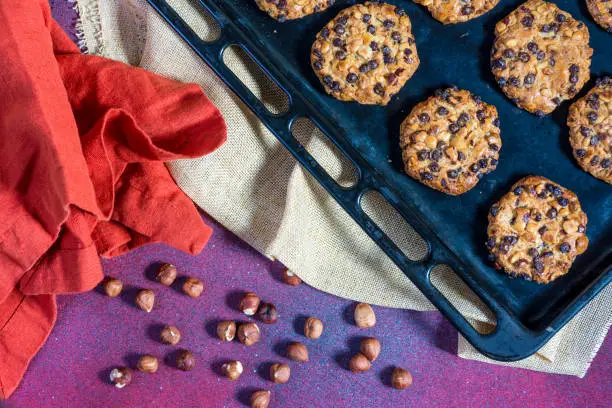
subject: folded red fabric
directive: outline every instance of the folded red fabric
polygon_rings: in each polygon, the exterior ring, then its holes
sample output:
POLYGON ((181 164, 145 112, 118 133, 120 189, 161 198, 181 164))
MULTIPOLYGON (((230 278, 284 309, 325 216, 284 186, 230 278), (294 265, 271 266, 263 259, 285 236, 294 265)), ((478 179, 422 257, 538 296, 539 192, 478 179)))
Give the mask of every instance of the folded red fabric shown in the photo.
POLYGON ((213 232, 203 222, 192 202, 174 183, 163 162, 211 153, 226 140, 226 127, 221 114, 196 85, 182 84, 121 63, 93 56, 83 56, 52 18, 46 0, 2 0, 0 4, 0 185, 0 207, 3 213, 0 225, 0 398, 7 398, 16 389, 31 359, 43 344, 52 329, 56 316, 55 294, 89 291, 103 279, 99 256, 115 256, 147 243, 164 242, 192 254, 200 252, 213 232))

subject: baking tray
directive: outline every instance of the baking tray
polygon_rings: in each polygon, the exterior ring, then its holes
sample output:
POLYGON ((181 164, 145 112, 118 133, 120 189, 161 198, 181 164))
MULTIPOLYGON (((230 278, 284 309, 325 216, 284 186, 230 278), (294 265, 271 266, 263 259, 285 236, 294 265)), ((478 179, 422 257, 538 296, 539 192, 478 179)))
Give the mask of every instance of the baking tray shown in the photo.
MULTIPOLYGON (((309 65, 309 53, 316 34, 339 10, 357 2, 340 0, 327 11, 296 21, 276 22, 258 9, 253 0, 201 0, 195 5, 208 11, 220 25, 220 37, 212 42, 202 41, 165 0, 147 0, 156 10, 262 121, 278 139, 476 349, 493 359, 507 361, 523 359, 536 351, 608 284, 612 276, 612 187, 580 170, 572 156, 565 124, 569 103, 565 102, 551 116, 539 118, 517 108, 502 94, 490 72, 489 57, 495 24, 523 1, 503 1, 491 12, 467 23, 445 26, 432 19, 425 9, 409 1, 391 0, 386 1, 404 8, 411 19, 421 63, 416 73, 386 107, 368 106, 337 101, 325 93, 309 65), (474 189, 458 197, 451 197, 426 187, 403 174, 398 142, 399 125, 413 106, 437 89, 451 84, 470 90, 498 108, 503 145, 497 170, 483 178, 474 189), (495 271, 487 261, 486 239, 487 211, 519 178, 531 174, 542 175, 576 192, 589 219, 587 234, 591 243, 586 253, 578 257, 571 272, 547 285, 511 278, 495 271), (339 186, 291 134, 291 124, 300 117, 308 117, 350 159, 358 171, 359 181, 349 189, 339 186), (479 334, 430 281, 430 271, 437 264, 448 264, 495 314, 498 324, 491 334, 479 334), (428 243, 429 255, 421 261, 411 261, 360 207, 362 194, 372 190, 378 191, 428 243), (281 115, 272 114, 223 62, 222 53, 230 45, 240 45, 289 96, 289 110, 281 115)), ((558 0, 557 5, 588 25, 594 54, 592 61, 592 79, 581 92, 580 97, 593 86, 594 78, 612 70, 612 37, 594 23, 582 0, 558 0)))

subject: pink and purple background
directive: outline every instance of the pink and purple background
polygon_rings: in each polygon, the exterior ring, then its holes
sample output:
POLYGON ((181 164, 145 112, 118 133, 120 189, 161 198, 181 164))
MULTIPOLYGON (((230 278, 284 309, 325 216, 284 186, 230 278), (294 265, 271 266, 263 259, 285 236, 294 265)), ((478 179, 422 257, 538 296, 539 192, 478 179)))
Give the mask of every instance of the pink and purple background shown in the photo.
MULTIPOLYGON (((250 392, 257 389, 271 389, 273 406, 301 407, 610 407, 612 354, 612 341, 606 340, 585 378, 546 374, 464 360, 456 356, 457 333, 438 312, 419 312, 375 307, 378 323, 373 329, 358 329, 351 322, 354 303, 320 292, 305 285, 290 287, 279 281, 283 266, 269 261, 211 219, 203 216, 216 232, 202 255, 193 257, 163 245, 152 245, 104 263, 105 273, 120 278, 127 286, 121 297, 109 299, 99 289, 85 294, 58 297, 59 314, 58 321, 45 346, 32 362, 20 387, 8 401, 0 402, 0 407, 237 407, 247 405, 250 392), (262 341, 248 348, 238 343, 222 343, 215 335, 216 322, 221 319, 246 320, 235 308, 240 294, 248 289, 278 306, 281 319, 274 325, 262 325, 262 341), (160 261, 174 263, 182 276, 195 276, 203 280, 207 290, 199 299, 188 298, 176 288, 167 288, 154 282, 150 276, 160 261), (276 385, 267 380, 270 363, 288 361, 282 354, 287 341, 302 341, 309 347, 311 362, 291 363, 292 375, 288 384, 276 385), (181 372, 164 361, 170 361, 176 348, 158 343, 159 329, 166 324, 176 325, 181 331, 183 340, 178 345, 193 351, 197 359, 197 368, 190 373, 181 372), (135 366, 138 356, 145 353, 158 356, 162 362, 156 374, 136 373, 133 383, 124 389, 116 389, 109 384, 108 375, 111 368, 121 365, 135 366), (348 359, 359 348, 359 338, 373 335, 382 341, 383 351, 368 373, 352 374, 346 368, 348 359), (390 371, 395 364, 412 371, 414 383, 407 391, 397 391, 389 387, 390 371), (149 315, 133 306, 134 293, 139 288, 151 288, 158 294, 155 308, 149 315), (302 333, 303 320, 313 314, 324 322, 325 332, 319 340, 307 340, 302 333), (232 382, 219 375, 219 367, 224 361, 241 360, 246 370, 238 381, 232 382)), ((76 16, 67 0, 51 0, 54 16, 71 35, 76 16)))

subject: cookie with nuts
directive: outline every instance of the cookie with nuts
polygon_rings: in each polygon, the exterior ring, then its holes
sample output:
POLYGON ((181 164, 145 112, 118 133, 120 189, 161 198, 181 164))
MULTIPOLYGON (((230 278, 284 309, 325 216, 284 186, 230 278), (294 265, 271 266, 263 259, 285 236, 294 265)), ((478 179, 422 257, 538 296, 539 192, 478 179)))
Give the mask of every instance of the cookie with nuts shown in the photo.
POLYGON ((413 178, 430 187, 450 195, 459 195, 473 188, 482 176, 494 170, 498 163, 501 142, 498 113, 495 107, 486 103, 468 91, 454 88, 435 91, 434 95, 416 105, 400 126, 400 146, 406 173, 413 178))
POLYGON ((596 86, 584 96, 571 105, 567 121, 570 132, 570 142, 574 156, 583 169, 594 176, 612 185, 612 78, 606 77, 596 82, 596 86))
POLYGON ((512 277, 520 277, 540 283, 548 283, 567 273, 576 257, 586 251, 589 242, 586 234, 587 216, 582 210, 577 196, 571 191, 543 177, 537 176, 529 176, 520 180, 496 203, 491 207, 488 217, 488 238, 486 245, 496 266, 512 277))
POLYGON ((255 0, 258 7, 265 12, 271 17, 281 22, 288 20, 299 19, 306 16, 323 11, 334 4, 335 0, 255 0))
POLYGON ((371 104, 386 105, 394 94, 399 91, 416 70, 420 63, 414 38, 411 31, 411 22, 404 10, 393 5, 376 2, 367 2, 344 9, 321 30, 317 35, 311 51, 311 65, 328 93, 341 101, 355 101, 362 104, 371 104))
POLYGON ((606 30, 607 32, 612 33, 612 4, 611 0, 586 0, 587 7, 589 11, 596 23, 606 30))
POLYGON ((496 24, 494 45, 491 54, 491 67, 498 84, 506 95, 519 107, 540 116, 550 113, 562 102, 575 96, 589 79, 592 49, 589 45, 589 32, 585 24, 575 19, 568 13, 558 8, 555 4, 539 0, 529 0, 496 24))
POLYGON ((427 7, 433 18, 445 24, 451 24, 468 21, 484 14, 494 8, 499 2, 499 0, 413 0, 417 3, 427 7))

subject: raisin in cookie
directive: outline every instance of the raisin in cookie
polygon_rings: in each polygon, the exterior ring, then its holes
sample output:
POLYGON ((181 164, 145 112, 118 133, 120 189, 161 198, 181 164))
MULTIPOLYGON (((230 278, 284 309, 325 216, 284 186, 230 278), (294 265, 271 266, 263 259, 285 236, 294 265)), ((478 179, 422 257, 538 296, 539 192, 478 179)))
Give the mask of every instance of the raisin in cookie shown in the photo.
POLYGON ((530 0, 512 12, 501 21, 496 24, 495 31, 496 36, 491 55, 491 65, 493 73, 505 94, 521 108, 540 116, 550 113, 563 101, 574 97, 590 77, 590 64, 593 51, 589 46, 589 33, 587 27, 581 22, 576 20, 569 14, 559 9, 556 5, 540 0, 530 0))
POLYGON ((430 187, 450 195, 459 195, 473 188, 483 175, 494 170, 497 166, 501 144, 498 114, 494 106, 484 103, 478 96, 472 95, 469 91, 451 88, 444 90, 436 90, 435 95, 416 105, 403 122, 400 129, 400 146, 405 169, 408 175, 430 187))
POLYGON ((598 24, 608 32, 612 33, 612 0, 586 0, 587 6, 590 13, 597 24, 598 24))
POLYGON ((319 32, 312 47, 311 58, 311 65, 328 93, 341 101, 356 101, 362 104, 373 104, 386 105, 390 100, 391 96, 399 91, 405 83, 414 73, 420 63, 411 29, 411 22, 404 10, 385 3, 367 2, 363 4, 358 4, 343 10, 319 32))
POLYGON ((281 22, 288 20, 298 19, 314 13, 317 13, 326 9, 334 4, 335 0, 255 0, 259 8, 273 18, 281 22))
POLYGON ((537 176, 528 176, 517 182, 506 195, 491 207, 488 218, 488 239, 486 244, 497 269, 500 269, 512 277, 520 277, 540 283, 547 283, 567 273, 576 257, 587 250, 588 240, 586 234, 587 216, 582 210, 578 199, 574 193, 543 177, 537 176))
POLYGON ((571 105, 567 121, 570 131, 570 143, 572 147, 574 156, 582 168, 594 176, 612 185, 612 78, 606 77, 597 81, 596 86, 583 97, 571 105))
POLYGON ((445 24, 452 24, 460 22, 464 22, 480 16, 484 14, 496 6, 500 0, 413 0, 417 3, 427 7, 433 18, 445 24))

